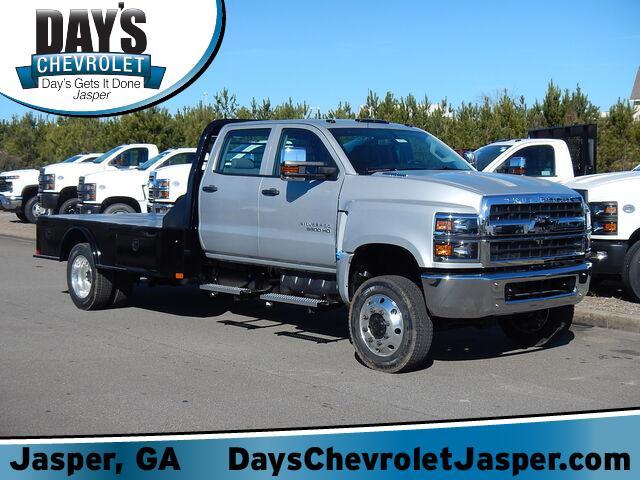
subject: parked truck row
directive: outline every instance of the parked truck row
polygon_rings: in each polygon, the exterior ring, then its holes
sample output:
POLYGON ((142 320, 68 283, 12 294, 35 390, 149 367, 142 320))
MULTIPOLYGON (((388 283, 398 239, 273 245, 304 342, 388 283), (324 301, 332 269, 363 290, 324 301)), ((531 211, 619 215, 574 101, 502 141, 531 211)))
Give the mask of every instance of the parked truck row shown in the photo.
MULTIPOLYGON (((203 133, 189 174, 187 190, 166 214, 78 215, 43 216, 38 220, 36 257, 67 262, 67 283, 72 301, 83 310, 107 308, 126 298, 135 282, 145 278, 150 284, 195 285, 214 296, 225 295, 318 308, 347 305, 350 336, 360 360, 372 369, 395 372, 419 367, 430 351, 434 329, 462 325, 486 326, 496 322, 513 341, 524 347, 543 344, 572 324, 573 306, 586 296, 591 276, 591 216, 584 197, 562 184, 520 175, 478 172, 446 145, 419 128, 378 121, 293 120, 289 121, 222 121, 212 122, 203 133)), ((161 182, 156 191, 170 200, 171 182, 161 182)))

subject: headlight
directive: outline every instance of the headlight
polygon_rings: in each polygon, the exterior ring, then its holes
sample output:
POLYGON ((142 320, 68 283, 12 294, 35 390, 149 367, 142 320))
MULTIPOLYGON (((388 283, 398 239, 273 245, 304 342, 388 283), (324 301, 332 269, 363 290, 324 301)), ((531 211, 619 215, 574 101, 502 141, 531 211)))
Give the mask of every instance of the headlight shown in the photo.
POLYGON ((589 204, 591 215, 592 233, 595 235, 616 235, 618 231, 618 209, 617 202, 592 202, 589 204))
POLYGON ((96 183, 84 183, 79 193, 79 197, 81 201, 96 201, 96 183))
POLYGON ((159 198, 162 199, 169 199, 170 197, 170 182, 167 178, 162 180, 157 181, 159 193, 159 198))
POLYGON ((477 215, 445 213, 437 213, 435 217, 433 247, 434 260, 438 262, 473 261, 479 261, 479 225, 477 215))
POLYGON ((6 180, 15 180, 20 178, 20 176, 18 175, 14 175, 10 176, 3 176, 2 178, 6 180))
POLYGON ((46 190, 55 190, 55 174, 44 174, 43 177, 43 189, 46 190))

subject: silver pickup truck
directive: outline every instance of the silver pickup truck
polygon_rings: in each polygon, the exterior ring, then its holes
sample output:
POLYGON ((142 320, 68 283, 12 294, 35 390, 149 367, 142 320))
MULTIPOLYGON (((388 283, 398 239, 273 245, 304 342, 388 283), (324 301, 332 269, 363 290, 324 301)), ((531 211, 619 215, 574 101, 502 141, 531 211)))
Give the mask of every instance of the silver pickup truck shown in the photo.
POLYGON ((497 321, 507 336, 523 347, 543 344, 572 323, 573 307, 587 293, 590 279, 588 210, 581 196, 564 186, 533 178, 479 173, 437 138, 418 128, 372 120, 213 121, 203 133, 189 179, 188 191, 165 216, 149 214, 55 216, 39 220, 36 256, 67 262, 67 280, 72 301, 82 310, 104 308, 124 299, 140 277, 174 285, 195 284, 214 295, 229 294, 243 298, 321 308, 348 305, 351 340, 363 364, 378 370, 393 372, 417 368, 429 354, 435 327, 457 325, 489 325, 497 321))

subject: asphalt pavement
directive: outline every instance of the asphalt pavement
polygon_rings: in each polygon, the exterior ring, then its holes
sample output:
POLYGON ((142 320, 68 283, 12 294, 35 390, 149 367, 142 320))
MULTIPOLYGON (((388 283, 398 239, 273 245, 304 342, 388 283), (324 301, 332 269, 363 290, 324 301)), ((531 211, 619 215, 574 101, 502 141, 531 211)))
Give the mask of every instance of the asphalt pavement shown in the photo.
POLYGON ((24 436, 152 433, 335 426, 552 413, 640 406, 640 334, 578 325, 546 349, 518 350, 496 329, 485 330, 467 329, 436 333, 430 360, 422 370, 393 376, 368 370, 357 361, 348 339, 345 310, 309 314, 304 308, 284 306, 265 307, 263 303, 204 298, 196 289, 137 287, 131 307, 98 312, 77 311, 66 292, 65 264, 32 258, 34 242, 0 236, 0 436, 24 436))

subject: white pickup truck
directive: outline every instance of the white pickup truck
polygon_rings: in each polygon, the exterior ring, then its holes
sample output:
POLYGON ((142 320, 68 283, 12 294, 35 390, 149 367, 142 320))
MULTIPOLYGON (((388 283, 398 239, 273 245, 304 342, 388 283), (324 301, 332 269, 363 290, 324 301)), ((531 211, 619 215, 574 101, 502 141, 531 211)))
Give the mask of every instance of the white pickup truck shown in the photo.
POLYGON ((574 171, 572 159, 566 141, 555 139, 514 139, 512 140, 498 141, 482 147, 474 152, 475 165, 478 170, 487 173, 495 173, 516 174, 539 178, 555 182, 563 182, 574 178, 574 171))
MULTIPOLYGON (((22 222, 35 223, 37 217, 44 212, 38 201, 38 187, 39 171, 36 169, 25 169, 0 173, 0 206, 3 210, 14 212, 22 222)), ((88 154, 77 154, 55 165, 67 164, 78 164, 87 162, 91 162, 101 155, 101 153, 90 153, 88 154)))
POLYGON ((149 200, 147 204, 147 211, 150 213, 164 214, 173 206, 178 198, 186 193, 191 169, 190 165, 175 165, 156 169, 150 173, 148 181, 148 190, 149 200))
POLYGON ((189 169, 196 152, 196 148, 175 148, 166 150, 134 169, 120 170, 109 170, 80 177, 78 185, 79 212, 93 214, 102 213, 109 214, 146 212, 148 199, 148 178, 150 173, 159 168, 174 165, 189 169))
POLYGON ((80 165, 73 165, 59 164, 45 167, 40 170, 38 194, 41 207, 53 214, 64 214, 77 213, 77 207, 79 202, 77 188, 80 176, 85 176, 91 173, 108 170, 129 169, 135 168, 149 159, 158 155, 158 147, 152 144, 130 144, 116 147, 100 156, 92 162, 87 162, 80 165))
POLYGON ((592 249, 599 260, 594 265, 594 275, 597 280, 609 277, 621 278, 630 296, 640 302, 640 194, 640 171, 591 175, 577 178, 564 184, 581 194, 588 203, 591 211, 592 235, 592 249))

